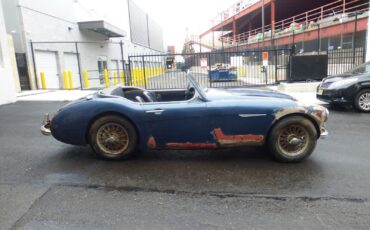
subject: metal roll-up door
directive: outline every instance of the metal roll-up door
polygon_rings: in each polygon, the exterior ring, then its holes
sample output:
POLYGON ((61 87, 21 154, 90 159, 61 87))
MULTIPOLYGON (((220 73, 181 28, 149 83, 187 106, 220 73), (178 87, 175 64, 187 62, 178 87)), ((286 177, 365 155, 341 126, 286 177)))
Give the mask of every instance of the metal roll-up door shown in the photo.
POLYGON ((45 73, 45 77, 46 87, 48 89, 60 89, 60 84, 59 73, 57 63, 57 56, 56 52, 46 51, 35 51, 35 58, 36 70, 38 75, 37 77, 39 84, 39 86, 41 86, 40 73, 43 72, 45 73))

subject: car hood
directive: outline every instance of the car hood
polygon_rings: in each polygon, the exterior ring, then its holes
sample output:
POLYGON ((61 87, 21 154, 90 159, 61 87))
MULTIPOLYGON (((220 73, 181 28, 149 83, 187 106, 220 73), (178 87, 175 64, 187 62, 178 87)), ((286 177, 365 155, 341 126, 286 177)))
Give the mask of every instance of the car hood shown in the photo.
POLYGON ((334 76, 330 76, 323 79, 323 82, 330 83, 335 82, 340 80, 349 78, 354 77, 361 78, 369 78, 370 75, 365 73, 360 73, 356 74, 350 73, 345 73, 337 75, 334 76))
POLYGON ((286 94, 278 92, 278 91, 263 89, 238 88, 222 89, 209 88, 205 90, 206 97, 210 100, 229 100, 236 99, 251 98, 256 99, 254 98, 273 99, 286 99, 296 101, 296 99, 286 94))

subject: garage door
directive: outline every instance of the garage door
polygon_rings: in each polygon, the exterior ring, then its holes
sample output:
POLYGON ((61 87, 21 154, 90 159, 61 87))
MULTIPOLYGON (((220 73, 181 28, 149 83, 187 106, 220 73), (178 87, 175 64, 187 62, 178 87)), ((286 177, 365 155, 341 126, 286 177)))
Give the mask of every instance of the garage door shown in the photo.
POLYGON ((35 54, 35 58, 36 68, 38 76, 39 86, 41 86, 40 73, 40 72, 44 72, 45 74, 46 88, 51 89, 59 89, 60 87, 58 70, 57 65, 57 56, 55 52, 45 51, 36 51, 35 54))
POLYGON ((73 84, 74 88, 80 88, 80 78, 78 64, 77 55, 73 53, 64 53, 64 60, 65 70, 70 71, 72 71, 73 77, 73 84))

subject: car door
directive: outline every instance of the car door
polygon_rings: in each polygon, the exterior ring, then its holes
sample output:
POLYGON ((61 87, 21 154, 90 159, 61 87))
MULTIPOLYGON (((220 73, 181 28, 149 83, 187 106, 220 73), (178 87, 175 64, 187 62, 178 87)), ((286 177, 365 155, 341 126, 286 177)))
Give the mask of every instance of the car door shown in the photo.
POLYGON ((213 131, 215 139, 219 145, 232 147, 232 146, 255 145, 262 145, 266 139, 265 135, 273 120, 273 118, 270 113, 261 103, 252 100, 249 102, 237 100, 226 100, 224 101, 213 101, 207 102, 208 113, 210 126, 213 131))
POLYGON ((145 121, 151 137, 151 142, 154 142, 156 148, 189 149, 201 146, 200 144, 208 143, 213 140, 209 124, 207 118, 207 112, 206 103, 198 98, 195 98, 189 101, 169 102, 159 102, 143 103, 142 106, 145 116, 145 121))

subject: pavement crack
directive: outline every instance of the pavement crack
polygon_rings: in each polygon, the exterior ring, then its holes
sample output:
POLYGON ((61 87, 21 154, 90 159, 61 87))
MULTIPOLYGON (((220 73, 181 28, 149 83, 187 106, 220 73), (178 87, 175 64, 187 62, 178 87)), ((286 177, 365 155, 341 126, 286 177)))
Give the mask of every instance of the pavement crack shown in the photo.
POLYGON ((81 188, 102 190, 107 191, 130 192, 138 192, 157 193, 161 193, 175 195, 200 196, 205 196, 214 197, 222 199, 229 198, 240 198, 263 199, 267 199, 279 201, 300 200, 304 202, 327 201, 339 201, 357 203, 366 203, 370 200, 366 198, 359 198, 340 196, 311 196, 277 195, 266 194, 252 193, 242 193, 206 191, 195 192, 182 190, 168 189, 147 188, 131 186, 118 186, 96 185, 74 184, 56 184, 56 186, 64 187, 62 186, 81 188))
POLYGON ((10 228, 10 230, 17 229, 16 227, 21 221, 29 212, 30 211, 31 211, 36 204, 37 203, 51 190, 52 186, 49 186, 40 196, 35 199, 34 200, 27 210, 23 213, 21 217, 17 219, 14 223, 10 228))

